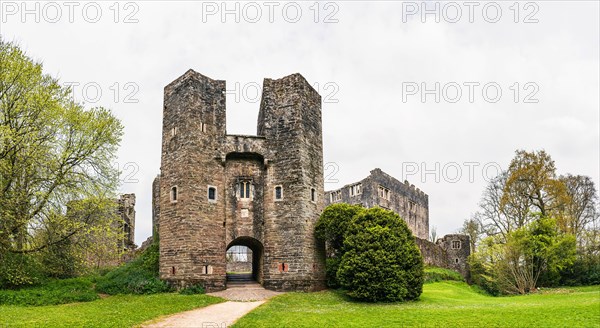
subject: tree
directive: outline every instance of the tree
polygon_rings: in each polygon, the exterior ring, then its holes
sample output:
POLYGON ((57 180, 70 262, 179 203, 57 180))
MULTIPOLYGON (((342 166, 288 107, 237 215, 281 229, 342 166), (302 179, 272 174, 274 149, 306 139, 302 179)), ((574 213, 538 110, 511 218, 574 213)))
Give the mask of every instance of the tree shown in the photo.
POLYGON ((479 221, 474 218, 464 220, 463 225, 460 230, 459 228, 459 233, 467 235, 470 237, 470 249, 474 251, 476 246, 476 244, 479 239, 481 235, 481 227, 479 221))
POLYGON ((414 238, 406 223, 396 213, 376 207, 362 211, 354 216, 347 230, 344 242, 344 253, 337 272, 337 279, 350 297, 360 300, 374 302, 383 301, 390 302, 416 299, 421 295, 424 278, 423 260, 414 238))
POLYGON ((501 207, 501 202, 508 173, 504 171, 490 181, 483 193, 482 199, 479 205, 481 210, 475 215, 486 235, 490 236, 499 235, 503 238, 506 238, 507 233, 510 232, 512 227, 522 226, 526 217, 524 213, 529 206, 527 204, 516 208, 522 210, 510 211, 513 213, 506 213, 506 207, 501 207))
POLYGON ((430 240, 433 244, 434 243, 437 241, 437 228, 436 226, 432 226, 430 230, 430 240))
POLYGON ((561 230, 575 235, 580 242, 580 246, 583 242, 583 236, 586 229, 593 226, 594 221, 598 221, 598 212, 596 208, 598 197, 595 186, 590 177, 586 176, 566 174, 558 179, 565 185, 566 194, 570 198, 565 207, 563 219, 559 222, 561 230))
POLYGON ((526 152, 518 149, 507 170, 491 181, 484 191, 480 206, 480 210, 476 215, 484 231, 488 235, 500 234, 504 240, 510 232, 525 226, 540 216, 557 218, 559 222, 563 219, 565 210, 570 200, 565 184, 556 175, 555 163, 545 151, 526 152))
POLYGON ((97 200, 98 207, 107 203, 103 200, 114 197, 117 185, 118 172, 112 165, 122 134, 122 125, 108 110, 101 108, 86 109, 69 98, 70 90, 60 85, 58 80, 43 73, 41 64, 29 59, 16 45, 0 40, 0 254, 11 253, 31 254, 39 252, 53 246, 61 245, 74 236, 85 231, 96 222, 72 219, 66 215, 67 204, 73 200, 90 199, 97 200), (46 231, 46 238, 38 237, 46 231))
POLYGON ((84 228, 84 230, 70 238, 75 256, 79 262, 78 271, 83 271, 89 269, 99 269, 118 265, 124 248, 123 241, 125 237, 125 233, 123 229, 123 219, 117 213, 117 202, 112 199, 87 199, 69 203, 67 213, 68 220, 75 222, 79 222, 84 228))
POLYGON ((520 204, 525 203, 529 205, 526 215, 537 212, 543 217, 557 217, 561 215, 568 198, 564 184, 556 177, 556 170, 554 162, 551 158, 544 150, 531 152, 527 152, 523 150, 518 150, 515 157, 511 162, 508 171, 508 175, 501 200, 501 207, 509 207, 514 206, 514 203, 520 204))
MULTIPOLYGON (((573 235, 562 234, 559 230, 555 219, 542 217, 524 226, 509 233, 505 242, 499 240, 498 236, 492 236, 485 239, 480 246, 479 250, 471 259, 474 281, 491 291, 498 290, 503 293, 516 293, 523 294, 528 293, 536 289, 541 276, 552 277, 557 277, 559 271, 569 266, 575 261, 576 255, 575 239, 573 235)), ((553 284, 548 279, 546 284, 553 284)))

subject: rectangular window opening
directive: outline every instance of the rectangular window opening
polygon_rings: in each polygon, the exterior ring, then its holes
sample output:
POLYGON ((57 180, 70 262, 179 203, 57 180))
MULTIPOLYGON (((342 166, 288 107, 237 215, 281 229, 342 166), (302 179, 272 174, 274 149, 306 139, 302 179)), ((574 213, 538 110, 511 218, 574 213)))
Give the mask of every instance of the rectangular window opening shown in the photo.
POLYGON ((178 198, 178 190, 177 186, 173 186, 171 189, 170 194, 170 198, 171 202, 177 202, 178 198))
POLYGON ((280 186, 276 186, 274 191, 275 193, 275 200, 282 200, 283 195, 282 194, 282 187, 280 186))
POLYGON ((379 186, 378 189, 378 196, 387 200, 390 200, 390 194, 391 196, 390 190, 382 186, 379 186))
POLYGON ((208 200, 213 202, 216 201, 217 194, 216 191, 216 187, 210 186, 208 188, 208 200))
POLYGON ((452 249, 460 249, 461 247, 461 243, 462 242, 458 241, 454 240, 456 241, 452 241, 452 249))

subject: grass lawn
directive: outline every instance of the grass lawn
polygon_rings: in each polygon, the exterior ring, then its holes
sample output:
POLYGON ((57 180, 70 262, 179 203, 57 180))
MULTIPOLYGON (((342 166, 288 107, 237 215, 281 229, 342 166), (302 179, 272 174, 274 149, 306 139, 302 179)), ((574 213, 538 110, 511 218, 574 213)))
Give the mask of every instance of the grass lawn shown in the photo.
POLYGON ((419 301, 394 304, 373 304, 352 302, 338 291, 325 291, 314 293, 290 293, 275 297, 238 321, 234 327, 403 327, 409 326, 428 327, 600 327, 600 286, 552 289, 537 294, 507 297, 492 297, 479 292, 465 283, 454 281, 445 281, 425 284, 423 293, 419 301))
POLYGON ((163 293, 150 295, 118 295, 90 302, 47 306, 28 306, 0 305, 0 327, 130 327, 160 316, 188 310, 221 302, 222 299, 205 295, 182 295, 174 293, 163 293))

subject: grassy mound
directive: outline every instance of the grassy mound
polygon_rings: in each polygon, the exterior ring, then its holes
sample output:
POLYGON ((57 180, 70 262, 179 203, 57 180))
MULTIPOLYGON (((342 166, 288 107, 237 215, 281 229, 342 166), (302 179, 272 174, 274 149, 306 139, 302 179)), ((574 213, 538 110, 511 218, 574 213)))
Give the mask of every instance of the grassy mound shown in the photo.
POLYGON ((93 281, 89 278, 71 278, 73 279, 55 280, 51 280, 39 286, 23 288, 16 290, 0 290, 0 304, 5 305, 25 305, 32 306, 53 305, 77 302, 85 302, 95 300, 99 298, 93 287, 93 281))
POLYGON ((138 257, 132 261, 117 268, 97 280, 96 291, 112 295, 119 294, 151 294, 171 291, 170 287, 166 282, 162 281, 158 278, 158 270, 159 248, 158 243, 155 242, 145 251, 138 257))
POLYGON ((458 272, 451 270, 443 268, 435 267, 427 267, 424 269, 425 273, 425 283, 429 283, 442 281, 446 280, 457 281, 464 281, 464 279, 458 272))

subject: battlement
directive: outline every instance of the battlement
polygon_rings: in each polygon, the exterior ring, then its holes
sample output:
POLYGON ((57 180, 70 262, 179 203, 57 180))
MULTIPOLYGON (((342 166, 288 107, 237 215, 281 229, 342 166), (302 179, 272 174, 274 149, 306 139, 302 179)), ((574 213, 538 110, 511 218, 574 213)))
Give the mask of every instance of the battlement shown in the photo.
POLYGON ((182 75, 164 87, 165 99, 173 94, 183 87, 190 84, 190 82, 201 82, 196 86, 201 86, 196 91, 205 93, 212 91, 211 88, 215 88, 219 91, 225 92, 225 86, 226 82, 223 80, 216 80, 206 76, 193 70, 194 69, 190 69, 182 75))
POLYGON ((379 175, 384 177, 388 180, 391 181, 393 186, 396 186, 396 188, 407 194, 411 194, 416 196, 422 200, 422 201, 427 202, 428 200, 428 195, 418 188, 413 184, 410 184, 408 180, 404 180, 403 183, 398 180, 392 176, 384 172, 380 168, 376 168, 371 171, 371 175, 379 175))

